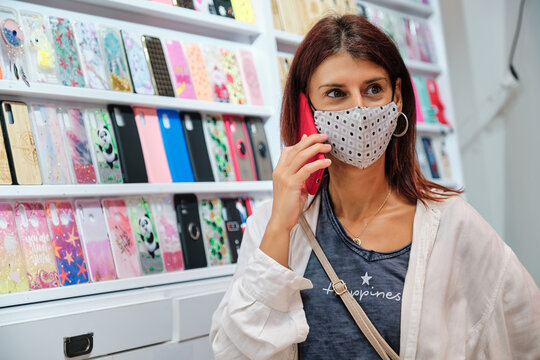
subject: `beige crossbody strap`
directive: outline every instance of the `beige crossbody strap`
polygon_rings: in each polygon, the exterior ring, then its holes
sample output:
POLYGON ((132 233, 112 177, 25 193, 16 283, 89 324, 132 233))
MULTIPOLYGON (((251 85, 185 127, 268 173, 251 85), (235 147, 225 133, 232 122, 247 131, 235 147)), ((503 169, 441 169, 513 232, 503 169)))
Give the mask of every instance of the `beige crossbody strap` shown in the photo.
POLYGON ((313 232, 309 226, 303 214, 300 214, 299 223, 308 238, 312 248, 332 283, 333 290, 342 300, 355 321, 370 343, 382 359, 389 360, 400 360, 399 355, 390 347, 371 322, 359 304, 349 292, 344 281, 339 279, 320 246, 313 232))

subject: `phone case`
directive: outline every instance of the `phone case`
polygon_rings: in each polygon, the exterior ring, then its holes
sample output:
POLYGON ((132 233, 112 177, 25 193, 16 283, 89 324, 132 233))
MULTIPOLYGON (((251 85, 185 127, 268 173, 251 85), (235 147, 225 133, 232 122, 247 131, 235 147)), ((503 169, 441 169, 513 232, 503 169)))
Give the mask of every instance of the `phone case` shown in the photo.
POLYGON ((232 9, 236 20, 242 21, 250 23, 255 23, 255 18, 252 5, 251 0, 231 0, 232 9))
POLYGON ((225 128, 230 150, 231 148, 231 156, 237 182, 238 181, 252 181, 257 180, 256 170, 251 145, 248 134, 246 124, 240 116, 232 115, 224 115, 223 118, 225 122, 225 128))
POLYGON ((139 107, 134 107, 133 109, 135 116, 138 129, 148 177, 148 182, 153 183, 171 183, 172 179, 162 139, 160 127, 156 109, 139 107))
POLYGON ((78 52, 75 39, 74 32, 71 22, 67 19, 54 17, 49 17, 50 28, 56 55, 56 63, 58 71, 59 80, 66 86, 81 87, 85 87, 86 85, 78 52))
POLYGON ((186 143, 179 114, 177 110, 157 109, 161 133, 170 171, 173 182, 193 182, 194 180, 193 173, 186 143))
POLYGON ((116 268, 116 273, 118 278, 126 278, 140 276, 142 273, 135 241, 131 228, 129 217, 129 211, 123 199, 104 199, 102 202, 104 212, 111 246, 116 268))
POLYGON ((431 78, 426 78, 426 85, 429 95, 431 104, 434 109, 436 109, 436 117, 438 122, 444 125, 451 125, 446 118, 444 111, 444 106, 441 100, 437 84, 435 80, 431 78))
POLYGON ((29 111, 32 123, 33 131, 42 178, 44 184, 70 184, 72 183, 65 151, 57 112, 55 107, 51 105, 31 105, 29 111))
POLYGON ((213 0, 193 0, 193 2, 195 10, 204 13, 212 14, 216 14, 216 11, 213 2, 213 0))
POLYGON ((88 200, 76 200, 75 205, 78 227, 82 240, 83 247, 88 269, 88 276, 92 282, 102 281, 116 279, 116 271, 112 252, 107 230, 105 217, 99 200, 94 199, 88 200))
POLYGON ((125 183, 144 183, 148 182, 147 172, 138 131, 133 111, 131 107, 118 105, 109 105, 108 108, 112 121, 114 132, 117 142, 123 179, 125 183))
POLYGON ((97 31, 95 27, 92 23, 84 23, 78 22, 74 24, 75 33, 81 56, 81 60, 87 85, 92 88, 108 90, 111 88, 108 74, 106 72, 105 58, 99 43, 97 31))
POLYGON ((88 184, 97 182, 96 174, 90 149, 88 142, 86 129, 84 123, 82 111, 77 108, 58 109, 60 117, 60 122, 64 137, 64 146, 66 149, 70 169, 74 183, 83 183, 88 184))
POLYGON ((55 260, 55 256, 60 256, 59 252, 59 248, 53 248, 47 223, 45 210, 42 204, 38 202, 15 202, 13 206, 21 245, 25 261, 28 281, 31 290, 46 288, 50 288, 59 286, 60 281, 55 260))
POLYGON ((255 65, 251 51, 239 49, 236 53, 236 59, 237 59, 246 99, 246 103, 252 105, 264 105, 261 89, 255 65))
POLYGON ((184 45, 185 54, 188 61, 189 68, 195 91, 196 97, 198 100, 209 101, 213 101, 213 97, 209 78, 206 69, 205 61, 201 50, 198 44, 185 44, 184 45))
POLYGON ((149 65, 154 86, 157 95, 164 96, 175 97, 175 92, 173 88, 161 42, 159 38, 143 35, 142 40, 143 46, 145 50, 145 54, 149 65))
POLYGON ((223 65, 223 69, 225 76, 226 82, 225 82, 229 95, 231 103, 236 104, 246 104, 246 99, 238 62, 234 51, 229 49, 224 48, 220 48, 219 51, 222 58, 223 65))
POLYGON ((26 274, 26 267, 17 231, 13 210, 10 203, 0 203, 0 294, 24 291, 29 290, 29 283, 26 274))
POLYGON ((413 87, 413 91, 415 99, 416 115, 416 122, 419 123, 424 123, 425 119, 423 113, 419 95, 418 94, 414 78, 413 77, 411 82, 413 87))
POLYGON ((210 266, 223 265, 232 263, 231 252, 223 215, 224 211, 223 206, 220 199, 201 199, 199 204, 201 223, 202 234, 206 250, 207 261, 210 266))
POLYGON ((203 114, 204 120, 203 125, 204 133, 214 177, 216 181, 235 181, 236 177, 232 163, 231 156, 224 123, 220 115, 214 114, 203 114))
POLYGON ((105 109, 99 108, 94 109, 86 109, 84 114, 85 118, 85 125, 87 130, 87 134, 96 166, 98 178, 100 183, 123 183, 122 174, 115 135, 113 129, 108 113, 105 109))
POLYGON ((418 76, 413 76, 413 80, 416 86, 417 94, 418 94, 423 116, 424 116, 425 122, 430 123, 437 123, 437 121, 435 109, 432 105, 426 82, 426 78, 418 76))
POLYGON ((173 6, 174 4, 173 5, 173 0, 150 0, 157 3, 166 4, 164 5, 169 5, 173 6))
POLYGON ((176 94, 179 98, 196 99, 195 92, 189 71, 189 68, 180 42, 173 40, 165 40, 165 46, 169 63, 176 94))
POLYGON ((205 139, 201 114, 196 112, 180 112, 180 115, 186 143, 195 181, 214 181, 214 178, 212 168, 208 154, 207 145, 205 139))
POLYGON ((11 8, 4 7, 0 7, 0 49, 3 57, 4 71, 3 75, 5 79, 12 80, 23 80, 28 87, 29 85, 29 77, 26 58, 27 54, 25 43, 25 37, 22 24, 19 19, 15 10, 11 8))
POLYGON ((218 102, 231 103, 229 91, 227 85, 227 78, 223 66, 223 62, 219 48, 207 45, 202 48, 207 71, 211 84, 213 99, 218 102))
POLYGON ((422 173, 427 179, 432 179, 431 171, 428 159, 427 160, 427 155, 424 149, 423 144, 421 137, 417 137, 416 140, 416 155, 419 166, 422 173))
POLYGON ((135 198, 130 198, 126 200, 130 215, 132 230, 137 247, 138 255, 144 274, 153 274, 163 272, 164 268, 158 233, 154 224, 153 216, 148 203, 142 196, 135 198))
POLYGON ((267 139, 265 133, 263 119, 256 117, 246 117, 245 120, 254 155, 254 159, 256 167, 258 180, 272 180, 272 176, 273 168, 267 139))
POLYGON ((3 131, 0 130, 0 185, 9 185, 13 184, 10 167, 3 134, 3 131))
POLYGON ((18 102, 2 101, 2 129, 9 165, 12 171, 11 176, 14 182, 21 185, 41 185, 42 181, 37 158, 37 154, 29 118, 28 110, 26 104, 18 102))
POLYGON ((215 9, 216 10, 216 14, 220 16, 232 18, 236 18, 235 17, 231 2, 230 0, 213 0, 215 9))
POLYGON ((280 57, 282 56, 278 57, 278 62, 280 70, 280 77, 282 88, 283 91, 285 88, 289 70, 290 66, 292 63, 292 57, 280 57))
POLYGON ((126 52, 131 75, 131 79, 136 93, 151 95, 155 94, 154 88, 148 63, 143 49, 140 35, 132 33, 131 31, 121 30, 124 48, 126 52))
POLYGON ((46 209, 48 223, 55 252, 58 273, 62 286, 66 286, 88 282, 88 272, 83 252, 73 209, 70 201, 47 201, 45 205, 46 209))
POLYGON ((174 0, 176 6, 177 6, 190 9, 194 9, 194 7, 193 0, 174 0))
POLYGON ((231 259, 233 263, 236 263, 238 258, 238 254, 241 244, 246 221, 248 216, 245 201, 241 198, 223 198, 222 201, 224 211, 223 216, 231 253, 231 259))
POLYGON ((426 137, 422 137, 422 142, 425 153, 428 160, 429 166, 430 166, 431 176, 434 179, 439 179, 440 177, 438 166, 430 138, 426 137))
POLYGON ((57 70, 55 54, 53 46, 50 37, 50 33, 42 16, 38 13, 27 11, 20 11, 21 18, 23 23, 26 36, 27 55, 29 66, 29 70, 30 80, 36 82, 42 82, 54 84, 58 84, 59 80, 56 72, 57 70))
POLYGON ((452 172, 448 154, 446 150, 446 146, 444 138, 441 136, 433 136, 431 140, 433 151, 438 168, 441 179, 452 179, 452 172))
POLYGON ((154 224, 160 241, 161 249, 163 256, 163 260, 166 271, 176 271, 184 269, 184 264, 177 222, 175 209, 174 207, 172 195, 158 195, 152 197, 149 199, 151 210, 153 214, 154 224))
POLYGON ((201 228, 197 198, 195 194, 178 194, 174 196, 174 202, 176 210, 179 233, 182 246, 185 269, 201 268, 207 266, 206 253, 201 228))
POLYGON ((119 30, 112 28, 100 28, 100 36, 106 63, 110 83, 113 90, 129 92, 133 92, 132 88, 130 74, 126 58, 123 47, 122 39, 119 30))

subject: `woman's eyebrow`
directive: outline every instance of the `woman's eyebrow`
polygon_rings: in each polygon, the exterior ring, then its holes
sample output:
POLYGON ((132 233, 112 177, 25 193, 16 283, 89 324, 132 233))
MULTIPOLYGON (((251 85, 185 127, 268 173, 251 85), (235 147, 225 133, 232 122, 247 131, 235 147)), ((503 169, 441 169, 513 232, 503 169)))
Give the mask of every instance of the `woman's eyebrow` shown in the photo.
POLYGON ((364 84, 367 84, 382 80, 387 81, 387 78, 385 77, 376 77, 378 78, 374 78, 369 80, 364 81, 364 84))
POLYGON ((330 83, 328 84, 324 84, 319 86, 319 89, 325 87, 345 87, 345 85, 344 84, 334 83, 330 83))
MULTIPOLYGON (((345 85, 340 83, 330 83, 326 84, 323 84, 319 86, 319 90, 320 88, 329 87, 336 87, 340 88, 341 87, 345 87, 345 85)), ((378 81, 385 80, 383 81, 387 81, 389 80, 385 77, 378 77, 376 78, 375 78, 364 81, 364 84, 369 84, 378 81)))

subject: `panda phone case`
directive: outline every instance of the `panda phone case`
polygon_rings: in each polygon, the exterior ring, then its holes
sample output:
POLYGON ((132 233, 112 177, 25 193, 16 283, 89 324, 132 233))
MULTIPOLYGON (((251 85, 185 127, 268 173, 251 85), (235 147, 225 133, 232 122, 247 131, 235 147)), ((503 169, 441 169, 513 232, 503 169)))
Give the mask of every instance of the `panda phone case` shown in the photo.
POLYGON ((263 98, 253 56, 251 52, 247 50, 240 49, 236 51, 236 57, 242 81, 247 104, 260 106, 264 105, 263 98))
POLYGON ((220 115, 214 114, 203 114, 203 123, 204 133, 214 177, 216 181, 235 181, 236 177, 232 163, 228 140, 227 139, 224 122, 220 115))
POLYGON ((85 87, 86 83, 84 77, 80 59, 74 34, 74 30, 70 20, 62 18, 53 17, 49 17, 51 36, 55 50, 56 58, 56 64, 58 71, 59 80, 63 85, 77 87, 85 87))
POLYGON ((132 107, 119 105, 109 105, 108 108, 117 142, 123 179, 125 183, 144 183, 148 182, 147 172, 138 131, 132 107))
POLYGON ((29 285, 28 278, 26 274, 26 267, 18 234, 12 207, 11 203, 0 203, 0 294, 24 291, 29 290, 29 285))
POLYGON ((148 61, 156 94, 163 96, 175 97, 175 92, 172 85, 162 45, 159 38, 143 35, 142 40, 143 46, 147 60, 148 61))
POLYGON ((212 91, 213 100, 217 102, 229 103, 231 102, 227 78, 224 70, 222 57, 219 48, 214 46, 207 45, 202 48, 203 55, 206 64, 206 68, 212 91))
POLYGON ((42 203, 38 202, 15 202, 13 206, 21 245, 25 261, 29 285, 31 290, 46 288, 50 288, 59 286, 59 277, 56 264, 55 257, 60 255, 60 249, 53 247, 47 223, 45 210, 42 203))
POLYGON ((232 18, 235 18, 234 13, 231 2, 231 0, 213 0, 215 9, 216 10, 216 14, 220 16, 232 18))
POLYGON ((185 54, 188 61, 189 68, 194 87, 197 100, 209 101, 213 101, 213 97, 210 82, 206 68, 205 61, 201 50, 198 44, 185 43, 184 48, 185 54))
POLYGON ((174 196, 174 204, 176 211, 179 234, 182 246, 185 269, 201 268, 207 266, 205 247, 201 230, 201 226, 197 198, 195 194, 178 194, 174 196))
POLYGON ((129 218, 130 214, 125 202, 121 199, 103 199, 102 205, 106 221, 108 233, 115 264, 117 277, 121 279, 138 276, 142 275, 141 266, 139 260, 138 253, 134 236, 132 232, 129 218))
POLYGON ((9 185, 13 184, 10 167, 3 134, 3 132, 0 128, 0 185, 9 185))
POLYGON ((236 263, 238 258, 238 254, 241 244, 245 227, 245 223, 247 219, 247 211, 243 199, 239 198, 223 198, 221 199, 223 206, 223 219, 224 221, 231 252, 231 259, 233 263, 236 263))
POLYGON ((81 109, 77 108, 68 108, 58 110, 60 117, 60 122, 64 137, 64 144, 68 157, 72 178, 75 183, 81 183, 88 184, 97 183, 97 179, 90 149, 88 142, 86 129, 81 109))
POLYGON ((196 112, 180 112, 181 120, 188 151, 195 181, 214 181, 214 178, 212 168, 208 154, 207 145, 205 139, 201 114, 196 112))
POLYGON ((131 31, 127 31, 123 29, 121 32, 129 66, 131 77, 135 92, 141 94, 153 95, 155 92, 149 67, 142 45, 141 36, 131 31))
POLYGON ((2 128, 7 157, 11 171, 11 177, 14 183, 22 185, 41 185, 42 181, 33 134, 31 128, 27 105, 20 102, 3 101, 1 104, 2 110, 2 128))
POLYGON ((174 40, 165 40, 165 46, 166 50, 175 90, 176 96, 181 98, 192 99, 196 99, 196 96, 188 66, 181 43, 174 40))
POLYGON ((164 268, 159 238, 156 228, 154 224, 153 216, 148 203, 144 197, 133 197, 127 199, 126 202, 129 210, 132 232, 137 247, 139 260, 141 264, 144 274, 153 274, 163 272, 164 268))
POLYGON ((246 104, 246 100, 244 88, 236 56, 234 51, 229 49, 224 48, 220 48, 219 52, 222 58, 223 64, 223 69, 225 76, 226 80, 226 84, 230 99, 230 102, 234 104, 246 104))
POLYGON ((256 117, 246 117, 245 119, 246 125, 253 151, 255 164, 256 166, 258 180, 272 180, 272 174, 273 170, 268 143, 265 133, 263 119, 256 117))
POLYGON ((99 200, 94 199, 88 200, 75 200, 75 209, 78 227, 82 241, 86 261, 88 268, 88 274, 89 278, 92 282, 116 279, 116 273, 114 261, 106 225, 105 217, 99 200))
POLYGON ((101 108, 86 109, 84 115, 88 138, 96 166, 98 179, 99 183, 122 183, 123 180, 116 140, 111 121, 107 111, 101 108))
POLYGON ((223 265, 232 263, 231 252, 224 219, 224 211, 222 203, 220 199, 201 199, 199 206, 201 222, 201 228, 204 242, 206 249, 207 263, 211 266, 223 265))
POLYGON ((72 205, 70 201, 47 201, 45 204, 48 225, 50 230, 52 243, 55 250, 56 261, 60 283, 64 286, 86 283, 89 281, 87 268, 72 205))
POLYGON ((156 109, 139 107, 133 108, 140 139, 148 176, 148 182, 153 183, 172 183, 171 174, 169 170, 169 166, 162 139, 160 127, 156 109))
POLYGON ((167 157, 169 168, 173 182, 193 182, 194 179, 186 143, 178 111, 177 110, 157 109, 157 113, 164 146, 167 157))
POLYGON ((110 83, 113 90, 129 92, 133 92, 129 69, 124 51, 122 40, 120 33, 117 29, 111 28, 100 28, 100 37, 104 55, 110 83))
POLYGON ((74 25, 75 33, 81 56, 81 60, 84 71, 87 86, 92 88, 108 90, 111 88, 109 76, 106 71, 105 58, 98 39, 98 34, 95 26, 91 23, 76 22, 74 25))
POLYGON ((257 180, 256 170, 250 141, 245 122, 243 120, 240 116, 232 115, 224 115, 225 127, 233 164, 237 181, 252 181, 257 180))

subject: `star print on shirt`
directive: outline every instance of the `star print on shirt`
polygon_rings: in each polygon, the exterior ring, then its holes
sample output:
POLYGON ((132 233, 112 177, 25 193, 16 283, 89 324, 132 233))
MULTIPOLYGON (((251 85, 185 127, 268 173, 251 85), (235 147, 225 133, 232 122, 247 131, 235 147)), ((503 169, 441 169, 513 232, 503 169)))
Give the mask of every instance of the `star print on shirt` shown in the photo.
POLYGON ((363 282, 362 283, 363 286, 365 284, 370 285, 369 281, 371 280, 372 276, 369 276, 367 272, 366 272, 364 276, 361 276, 363 282))

